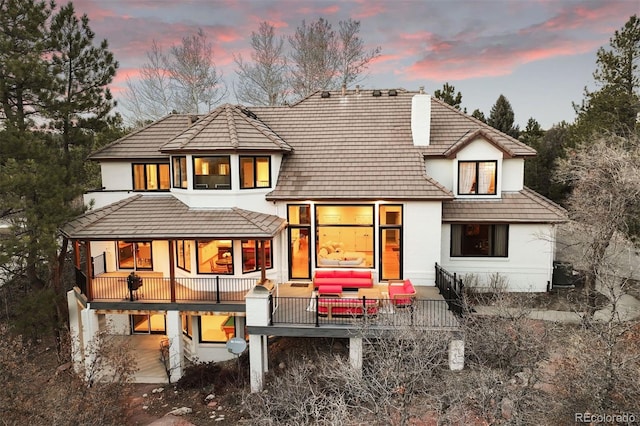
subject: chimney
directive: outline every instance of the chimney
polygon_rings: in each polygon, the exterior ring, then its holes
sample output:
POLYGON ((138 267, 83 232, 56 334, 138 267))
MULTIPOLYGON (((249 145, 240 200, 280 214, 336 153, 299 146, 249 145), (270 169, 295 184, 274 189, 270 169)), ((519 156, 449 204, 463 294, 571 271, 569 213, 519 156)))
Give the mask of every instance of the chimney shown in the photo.
POLYGON ((430 130, 431 108, 431 97, 424 92, 424 87, 420 87, 420 93, 413 96, 412 100, 411 117, 411 127, 414 146, 428 146, 430 143, 430 130))
POLYGON ((358 95, 360 94, 360 85, 356 85, 355 93, 358 95))
POLYGON ((342 84, 341 88, 341 92, 342 96, 345 96, 346 94, 346 84, 342 84))

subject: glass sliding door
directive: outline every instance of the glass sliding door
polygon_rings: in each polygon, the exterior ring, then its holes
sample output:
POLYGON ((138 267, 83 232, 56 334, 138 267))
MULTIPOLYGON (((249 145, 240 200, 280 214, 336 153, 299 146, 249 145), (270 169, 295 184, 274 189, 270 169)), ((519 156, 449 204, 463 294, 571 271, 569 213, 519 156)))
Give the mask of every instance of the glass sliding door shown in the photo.
POLYGON ((288 231, 289 261, 289 275, 290 279, 311 279, 311 246, 310 242, 311 232, 310 205, 288 205, 288 217, 289 227, 288 231))
POLYGON ((131 332, 134 334, 166 334, 165 316, 161 314, 143 315, 135 314, 130 316, 131 326, 131 332))

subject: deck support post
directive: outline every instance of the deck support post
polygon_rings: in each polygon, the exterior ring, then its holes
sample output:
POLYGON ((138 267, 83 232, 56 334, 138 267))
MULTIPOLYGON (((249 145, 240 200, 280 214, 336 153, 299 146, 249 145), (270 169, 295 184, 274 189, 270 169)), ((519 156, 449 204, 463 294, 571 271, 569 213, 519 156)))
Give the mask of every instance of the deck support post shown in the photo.
POLYGON ((82 371, 83 355, 84 351, 82 331, 82 321, 80 316, 82 312, 75 294, 75 290, 71 290, 67 292, 67 300, 69 315, 69 327, 71 351, 72 362, 75 373, 79 373, 82 371))
POLYGON ((362 374, 363 358, 363 341, 362 337, 351 337, 349 340, 349 357, 350 363, 353 368, 358 374, 362 374))
POLYGON ((251 392, 262 392, 264 375, 268 370, 268 345, 267 347, 268 340, 266 335, 257 335, 251 334, 249 337, 249 349, 250 371, 250 378, 251 392))
POLYGON ((169 340, 169 371, 171 383, 175 383, 183 375, 183 350, 182 329, 180 312, 178 311, 168 310, 166 316, 166 329, 167 337, 169 340))
POLYGON ((85 378, 88 382, 94 379, 97 372, 95 370, 95 363, 97 355, 97 351, 101 349, 98 347, 99 321, 99 317, 95 310, 88 308, 80 312, 81 316, 82 330, 82 338, 83 348, 82 352, 84 356, 85 378))

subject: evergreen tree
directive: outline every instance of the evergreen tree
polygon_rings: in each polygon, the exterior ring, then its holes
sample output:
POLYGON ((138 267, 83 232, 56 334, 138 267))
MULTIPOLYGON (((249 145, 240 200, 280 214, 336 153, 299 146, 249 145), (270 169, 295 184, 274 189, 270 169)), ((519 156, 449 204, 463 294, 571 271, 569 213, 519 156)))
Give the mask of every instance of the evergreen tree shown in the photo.
POLYGON ((484 114, 481 110, 477 109, 476 109, 472 112, 471 116, 483 122, 483 123, 487 123, 487 120, 484 114))
POLYGON ((588 91, 585 87, 585 98, 580 106, 574 106, 578 115, 573 132, 574 144, 590 139, 594 133, 611 132, 620 136, 630 135, 637 126, 637 119, 640 112, 640 33, 640 19, 633 14, 621 29, 616 31, 610 40, 608 49, 601 47, 597 53, 597 68, 593 75, 599 89, 593 92, 588 91))
POLYGON ((491 111, 487 123, 494 128, 515 138, 517 138, 519 134, 519 127, 514 125, 514 113, 510 103, 505 96, 501 94, 491 109, 491 111))
POLYGON ((0 119, 4 119, 5 126, 13 126, 23 131, 30 125, 29 117, 38 112, 42 93, 51 82, 45 59, 47 34, 47 21, 51 14, 51 7, 43 1, 25 0, 5 0, 0 2, 0 119))
POLYGON ((447 82, 445 82, 442 89, 434 90, 434 97, 443 101, 459 110, 461 109, 462 96, 461 91, 455 92, 455 87, 447 82))

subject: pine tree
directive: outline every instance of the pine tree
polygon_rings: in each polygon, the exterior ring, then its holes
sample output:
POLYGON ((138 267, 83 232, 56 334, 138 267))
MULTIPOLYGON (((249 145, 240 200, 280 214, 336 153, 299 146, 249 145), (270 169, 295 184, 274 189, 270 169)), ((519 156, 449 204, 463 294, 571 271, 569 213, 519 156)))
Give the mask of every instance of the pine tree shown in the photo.
POLYGON ((491 109, 491 111, 487 123, 494 128, 515 138, 517 138, 519 134, 519 127, 514 125, 514 113, 510 103, 505 96, 501 94, 491 109))
POLYGON ((443 101, 459 110, 461 109, 462 96, 461 91, 455 92, 455 87, 447 82, 445 82, 442 89, 434 90, 434 97, 443 101))

